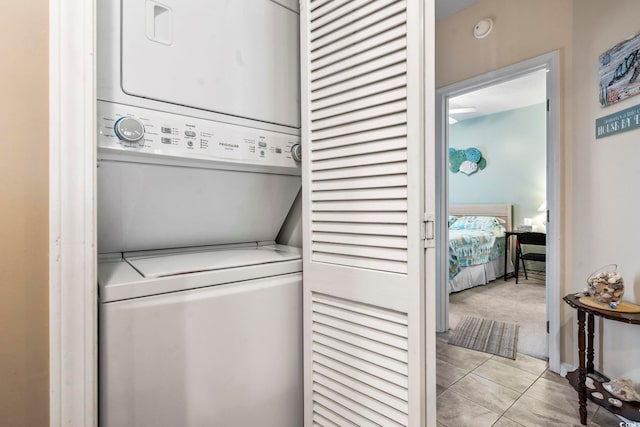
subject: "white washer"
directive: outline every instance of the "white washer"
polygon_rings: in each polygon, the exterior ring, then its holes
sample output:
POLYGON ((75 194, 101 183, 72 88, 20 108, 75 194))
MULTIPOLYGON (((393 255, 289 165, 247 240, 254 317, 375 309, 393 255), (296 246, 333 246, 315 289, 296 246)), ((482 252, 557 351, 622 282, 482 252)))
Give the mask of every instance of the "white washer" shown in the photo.
POLYGON ((225 426, 298 427, 303 424, 302 402, 301 317, 301 259, 298 249, 278 245, 260 246, 254 244, 219 248, 198 248, 189 250, 139 252, 101 258, 99 265, 100 299, 100 427, 195 427, 225 426))

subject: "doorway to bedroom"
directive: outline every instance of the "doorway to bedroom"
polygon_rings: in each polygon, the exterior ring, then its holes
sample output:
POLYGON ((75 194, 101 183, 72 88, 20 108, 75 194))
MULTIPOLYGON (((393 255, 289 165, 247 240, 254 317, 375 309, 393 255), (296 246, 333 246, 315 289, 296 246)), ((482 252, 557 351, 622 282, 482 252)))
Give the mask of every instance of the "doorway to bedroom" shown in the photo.
POLYGON ((483 319, 517 325, 519 329, 517 344, 518 353, 549 361, 550 370, 559 371, 559 346, 557 342, 559 323, 559 296, 557 243, 559 232, 557 222, 552 224, 557 212, 559 187, 557 165, 559 138, 557 113, 552 110, 558 100, 557 54, 549 54, 438 90, 440 135, 442 142, 441 165, 441 205, 439 227, 441 239, 436 243, 440 247, 439 271, 438 332, 449 333, 470 324, 470 319, 483 319), (520 232, 533 233, 542 239, 542 245, 518 245, 518 241, 528 236, 515 234, 520 232), (543 255, 532 255, 537 261, 519 259, 518 254, 545 254, 547 262, 539 262, 543 255), (519 271, 516 284, 515 266, 518 260, 519 271))

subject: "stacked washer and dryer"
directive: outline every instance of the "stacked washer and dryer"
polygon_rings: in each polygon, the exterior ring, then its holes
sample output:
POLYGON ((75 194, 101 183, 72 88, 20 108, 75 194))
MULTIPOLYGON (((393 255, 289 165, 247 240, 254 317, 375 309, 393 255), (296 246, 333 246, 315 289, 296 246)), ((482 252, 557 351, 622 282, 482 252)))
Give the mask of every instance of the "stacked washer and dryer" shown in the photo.
POLYGON ((255 426, 296 427, 302 425, 301 255, 299 249, 274 243, 300 188, 299 142, 300 138, 298 5, 296 0, 177 1, 98 0, 98 147, 99 409, 101 427, 255 426))

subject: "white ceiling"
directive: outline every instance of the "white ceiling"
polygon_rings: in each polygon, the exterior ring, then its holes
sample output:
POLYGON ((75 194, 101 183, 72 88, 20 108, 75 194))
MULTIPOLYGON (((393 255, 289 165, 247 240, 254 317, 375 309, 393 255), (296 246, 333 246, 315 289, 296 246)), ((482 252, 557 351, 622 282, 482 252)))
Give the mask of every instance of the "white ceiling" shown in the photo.
POLYGON ((441 20, 477 2, 479 0, 435 0, 435 11, 436 21, 441 20))
POLYGON ((468 113, 464 113, 450 114, 450 116, 459 121, 514 109, 521 108, 537 104, 546 102, 546 70, 539 70, 516 79, 481 89, 449 99, 449 109, 455 108, 474 107, 477 111, 468 113))

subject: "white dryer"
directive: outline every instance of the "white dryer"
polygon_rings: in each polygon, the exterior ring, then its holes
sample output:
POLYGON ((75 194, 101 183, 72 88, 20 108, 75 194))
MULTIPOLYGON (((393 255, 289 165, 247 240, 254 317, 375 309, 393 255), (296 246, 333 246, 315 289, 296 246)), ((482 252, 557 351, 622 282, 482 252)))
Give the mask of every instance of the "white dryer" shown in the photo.
POLYGON ((240 426, 297 427, 302 425, 301 257, 298 250, 273 243, 301 187, 298 151, 300 138, 298 19, 296 0, 179 1, 175 0, 98 0, 98 70, 98 182, 99 368, 99 427, 233 427, 240 426))

